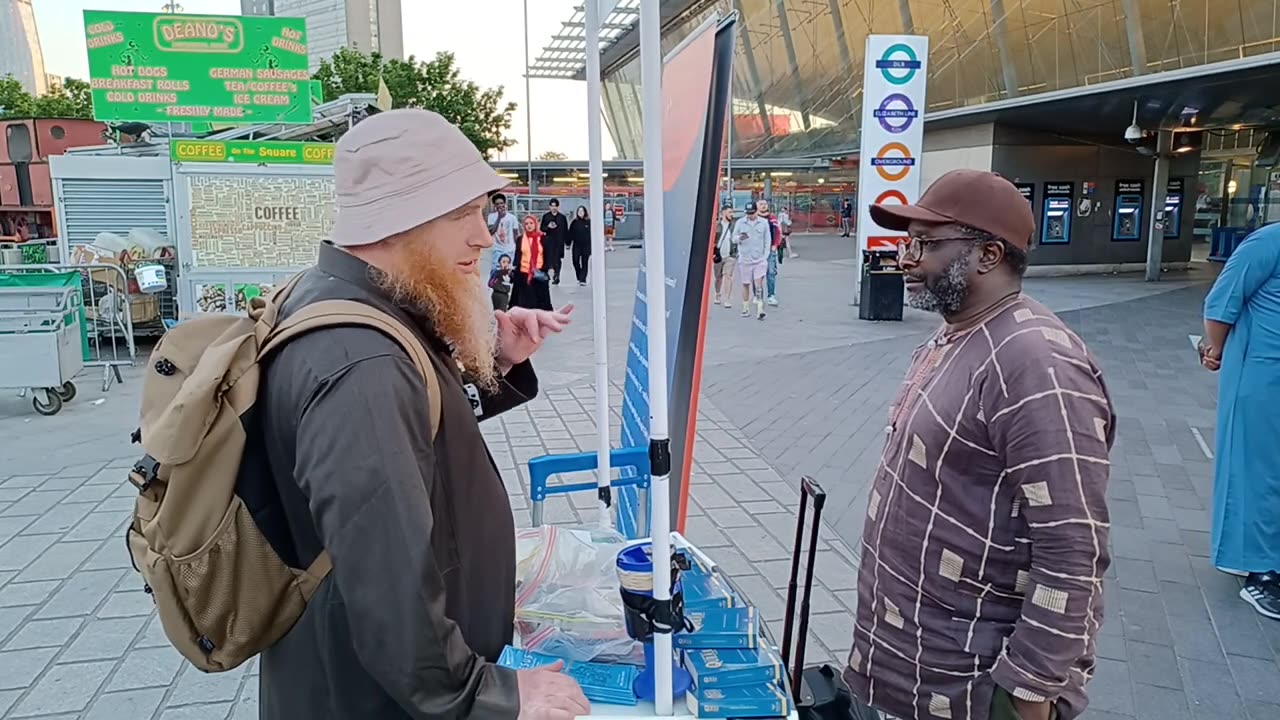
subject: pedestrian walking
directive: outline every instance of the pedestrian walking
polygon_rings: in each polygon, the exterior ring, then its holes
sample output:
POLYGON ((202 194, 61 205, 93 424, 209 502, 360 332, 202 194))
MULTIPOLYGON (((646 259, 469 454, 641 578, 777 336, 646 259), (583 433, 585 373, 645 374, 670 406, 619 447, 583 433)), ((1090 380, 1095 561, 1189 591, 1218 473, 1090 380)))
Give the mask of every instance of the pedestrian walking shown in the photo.
POLYGON ((790 237, 792 233, 792 221, 790 209, 784 206, 778 214, 778 222, 782 235, 782 242, 778 260, 780 265, 785 257, 789 259, 797 256, 790 241, 790 237))
POLYGON ((570 241, 569 234, 569 219, 560 212, 560 203, 558 199, 552 198, 549 202, 549 211, 541 217, 540 229, 543 234, 544 252, 547 259, 547 270, 553 285, 559 285, 563 258, 570 241))
POLYGON ((606 252, 613 252, 615 248, 614 245, 614 238, 616 230, 616 224, 617 220, 614 214, 614 208, 612 204, 606 202, 602 219, 603 223, 606 248, 606 252))
POLYGON ((504 254, 499 257, 499 266, 491 272, 488 285, 491 290, 491 302, 494 310, 507 310, 510 306, 510 302, 512 286, 512 258, 508 255, 504 254))
POLYGON ((1274 409, 1280 394, 1280 225, 1269 225, 1251 234, 1233 251, 1206 298, 1204 309, 1205 333, 1199 347, 1203 366, 1220 373, 1217 411, 1211 543, 1213 564, 1220 570, 1246 578, 1239 596, 1265 618, 1280 619, 1280 443, 1280 414, 1274 409))
POLYGON ((852 230, 853 207, 851 201, 847 199, 842 201, 840 209, 840 222, 842 237, 850 237, 852 230))
POLYGON ((767 221, 769 229, 769 250, 766 260, 766 303, 772 307, 778 305, 776 289, 777 283, 777 277, 781 255, 782 232, 777 219, 771 216, 769 203, 763 199, 756 203, 758 214, 767 221))
MULTIPOLYGON (((494 664, 513 636, 516 559, 515 528, 507 493, 478 423, 531 400, 539 388, 530 360, 545 336, 563 329, 569 314, 516 309, 494 315, 478 269, 481 251, 492 243, 483 217, 487 194, 506 185, 459 129, 434 112, 405 109, 376 114, 349 130, 335 146, 334 179, 338 218, 313 267, 303 272, 280 311, 285 318, 332 299, 361 302, 398 320, 439 381, 431 384, 401 342, 370 327, 331 326, 296 337, 266 360, 245 457, 255 464, 239 476, 264 511, 251 517, 271 545, 253 545, 240 529, 244 552, 275 553, 300 575, 325 555, 332 569, 316 587, 295 623, 260 656, 260 717, 266 720, 309 718, 341 720, 467 717, 569 717, 590 712, 579 688, 560 672, 513 671, 494 664)), ((209 601, 242 604, 248 618, 265 602, 302 603, 296 589, 283 598, 254 597, 256 576, 209 601)), ((242 562, 217 553, 221 544, 200 562, 242 562)))
POLYGON ((512 280, 511 306, 539 310, 548 310, 553 309, 550 294, 550 278, 547 272, 547 259, 543 234, 539 228, 539 221, 535 216, 529 215, 524 218, 523 233, 516 247, 513 264, 515 268, 512 280))
POLYGON ((492 196, 491 201, 494 210, 488 214, 487 221, 488 228, 493 240, 493 244, 490 254, 490 261, 489 272, 497 268, 501 255, 513 256, 515 251, 515 243, 521 232, 520 224, 514 215, 508 211, 507 198, 503 193, 497 193, 492 196))
POLYGON ((911 306, 939 313, 944 323, 915 351, 889 415, 884 448, 870 488, 863 533, 853 644, 844 676, 856 698, 893 717, 963 720, 1072 720, 1086 711, 1086 683, 1096 670, 1095 645, 1103 618, 1103 580, 1110 563, 1106 490, 1116 418, 1097 362, 1082 341, 1045 306, 1021 293, 1034 224, 1031 208, 1012 183, 991 172, 960 170, 944 174, 912 205, 873 205, 872 218, 883 228, 908 234, 898 249, 911 306))
POLYGON ((571 246, 572 260, 579 286, 583 286, 587 284, 592 248, 592 243, 589 212, 585 206, 579 206, 575 212, 575 217, 570 225, 569 234, 571 246))
POLYGON ((765 318, 765 279, 770 251, 770 229, 769 222, 758 214, 756 203, 747 203, 746 216, 737 220, 733 230, 738 246, 738 258, 736 270, 738 281, 742 288, 742 317, 751 317, 753 300, 757 317, 762 320, 765 318))
POLYGON ((734 286, 737 260, 737 244, 733 234, 734 218, 734 209, 730 206, 724 206, 718 225, 718 230, 713 248, 713 305, 722 305, 726 308, 731 308, 732 291, 734 286))

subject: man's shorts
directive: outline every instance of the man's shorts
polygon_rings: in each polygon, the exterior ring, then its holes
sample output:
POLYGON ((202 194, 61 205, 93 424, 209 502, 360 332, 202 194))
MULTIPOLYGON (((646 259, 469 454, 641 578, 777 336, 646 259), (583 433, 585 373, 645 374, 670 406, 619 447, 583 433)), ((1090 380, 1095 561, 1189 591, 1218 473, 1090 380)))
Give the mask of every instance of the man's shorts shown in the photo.
POLYGON ((739 258, 736 270, 738 281, 742 284, 749 284, 755 281, 759 281, 765 278, 767 271, 767 259, 763 258, 755 261, 745 261, 739 258))

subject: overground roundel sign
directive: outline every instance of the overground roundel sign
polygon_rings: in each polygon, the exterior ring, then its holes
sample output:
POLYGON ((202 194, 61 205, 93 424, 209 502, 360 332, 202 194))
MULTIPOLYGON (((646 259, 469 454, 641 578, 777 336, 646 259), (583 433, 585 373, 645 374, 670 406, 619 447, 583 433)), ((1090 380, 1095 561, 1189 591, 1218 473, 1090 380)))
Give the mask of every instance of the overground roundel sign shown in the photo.
POLYGON ((906 197, 901 191, 892 189, 883 192, 877 197, 873 203, 875 205, 887 204, 886 201, 893 200, 895 204, 908 205, 906 197))
POLYGON ((902 43, 897 43, 888 47, 874 65, 886 81, 894 85, 903 85, 911 81, 921 67, 921 63, 915 52, 909 45, 902 43))
POLYGON ((882 128, 889 133, 897 134, 906 131, 912 124, 918 113, 911 100, 907 95, 900 93, 894 93, 885 97, 873 113, 882 128))
POLYGON ((871 164, 886 182, 896 182, 906 177, 914 164, 914 160, 905 144, 898 142, 891 142, 884 145, 871 160, 871 164))

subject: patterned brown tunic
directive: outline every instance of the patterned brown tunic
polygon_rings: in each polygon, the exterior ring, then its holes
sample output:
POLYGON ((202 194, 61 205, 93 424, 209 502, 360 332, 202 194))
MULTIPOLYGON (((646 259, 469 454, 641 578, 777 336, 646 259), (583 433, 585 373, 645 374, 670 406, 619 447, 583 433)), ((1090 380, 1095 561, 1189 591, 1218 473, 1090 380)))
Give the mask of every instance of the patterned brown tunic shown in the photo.
POLYGON ((967 328, 942 328, 914 353, 908 375, 890 412, 887 439, 870 494, 863 537, 856 625, 846 678, 857 697, 891 715, 915 719, 987 720, 995 684, 1024 700, 1055 700, 1060 719, 1080 716, 1087 703, 1084 688, 1094 669, 1094 642, 1102 619, 1102 578, 1109 564, 1106 489, 1115 419, 1101 373, 1082 341, 1045 307, 1028 297, 1008 299, 967 328))

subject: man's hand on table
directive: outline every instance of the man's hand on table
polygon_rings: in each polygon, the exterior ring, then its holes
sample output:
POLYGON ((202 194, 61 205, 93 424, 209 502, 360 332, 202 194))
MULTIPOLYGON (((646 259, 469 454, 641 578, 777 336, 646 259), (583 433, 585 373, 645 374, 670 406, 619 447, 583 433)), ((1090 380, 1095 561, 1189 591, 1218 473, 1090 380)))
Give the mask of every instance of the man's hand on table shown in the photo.
POLYGON ((553 664, 529 670, 517 671, 517 678, 520 706, 518 720, 571 720, 575 717, 590 714, 590 705, 576 681, 560 672, 564 665, 562 660, 553 664))

